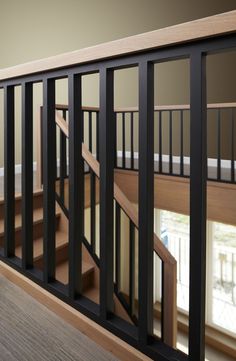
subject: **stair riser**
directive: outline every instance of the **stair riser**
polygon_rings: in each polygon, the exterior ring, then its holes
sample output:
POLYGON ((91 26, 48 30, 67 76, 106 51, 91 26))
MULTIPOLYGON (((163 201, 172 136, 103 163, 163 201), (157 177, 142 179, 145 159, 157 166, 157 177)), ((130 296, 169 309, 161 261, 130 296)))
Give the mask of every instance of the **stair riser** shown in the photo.
MULTIPOLYGON (((42 193, 37 194, 37 193, 33 195, 33 209, 38 209, 43 207, 43 197, 42 193)), ((22 211, 22 200, 21 198, 17 198, 15 201, 15 214, 20 214, 22 211)), ((1 201, 0 204, 0 219, 4 218, 4 202, 1 201)))
POLYGON ((90 272, 89 272, 84 275, 83 274, 83 278, 82 280, 83 284, 82 291, 84 292, 89 289, 93 287, 94 287, 94 271, 90 272))
MULTIPOLYGON (((33 239, 35 239, 43 237, 43 219, 38 221, 33 225, 33 239)), ((17 248, 20 244, 21 246, 22 234, 22 228, 18 228, 20 229, 15 230, 15 245, 17 248)), ((4 235, 1 235, 0 238, 0 246, 2 247, 4 243, 4 235)), ((59 217, 57 217, 56 220, 56 229, 58 229, 59 221, 59 217)))
MULTIPOLYGON (((87 272, 82 275, 82 280, 83 284, 82 289, 83 292, 87 291, 89 289, 94 287, 94 270, 92 270, 87 272)), ((68 252, 68 248, 69 247, 65 246, 58 249, 56 251, 56 265, 58 265, 62 262, 66 260, 67 258, 65 260, 65 256, 68 252)), ((38 268, 43 271, 43 257, 41 257, 34 261, 34 265, 37 269, 38 268)), ((67 271, 64 271, 70 273, 69 272, 68 268, 67 271)), ((68 278, 69 280, 69 273, 67 279, 68 278)))
MULTIPOLYGON (((82 288, 83 292, 84 292, 92 287, 94 287, 94 269, 92 270, 90 270, 83 274, 82 278, 83 282, 83 286, 82 288)), ((56 249, 56 265, 60 265, 59 264, 68 260, 68 243, 64 245, 63 246, 56 249)), ((35 268, 36 267, 40 269, 43 270, 43 257, 41 257, 34 261, 35 268)), ((67 272, 69 272, 68 269, 67 272)))
MULTIPOLYGON (((56 265, 57 265, 62 262, 67 260, 68 258, 68 245, 65 245, 56 249, 56 265)), ((43 270, 43 255, 34 260, 34 263, 35 267, 39 268, 39 269, 43 270)))

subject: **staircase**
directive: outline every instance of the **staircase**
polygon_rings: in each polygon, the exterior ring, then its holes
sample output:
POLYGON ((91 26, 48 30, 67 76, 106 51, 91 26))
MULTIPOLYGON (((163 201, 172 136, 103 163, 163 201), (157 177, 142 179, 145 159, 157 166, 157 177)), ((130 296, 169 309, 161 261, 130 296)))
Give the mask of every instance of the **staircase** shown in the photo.
MULTIPOLYGON (((163 318, 165 326, 163 333, 163 338, 167 344, 174 345, 176 341, 176 299, 174 295, 176 292, 176 262, 154 233, 154 251, 162 260, 166 270, 164 280, 163 289, 168 286, 169 292, 164 293, 163 297, 165 297, 167 306, 163 312, 163 318)), ((64 193, 63 202, 58 196, 58 202, 56 202, 55 215, 56 220, 55 225, 55 251, 56 258, 55 280, 67 287, 69 283, 69 254, 68 231, 68 181, 64 178, 64 193)), ((90 244, 85 237, 82 248, 82 291, 83 295, 98 305, 100 302, 100 271, 99 258, 95 251, 95 245, 90 244)), ((128 296, 121 292, 118 274, 118 264, 120 261, 117 248, 118 243, 116 235, 116 273, 114 281, 114 314, 132 324, 138 325, 137 312, 137 299, 135 299, 135 285, 134 276, 135 272, 134 259, 130 261, 129 281, 130 283, 128 296)), ((43 214, 43 190, 39 189, 33 193, 33 266, 43 272, 44 266, 44 261, 43 236, 44 232, 43 223, 44 219, 43 214)), ((92 203, 90 196, 92 187, 91 176, 95 179, 94 199, 95 204, 99 205, 99 187, 100 167, 98 162, 83 143, 82 148, 83 158, 89 169, 90 174, 85 174, 84 179, 85 184, 84 201, 84 210, 91 211, 92 203)), ((134 244, 134 233, 136 228, 138 231, 138 214, 136 208, 130 202, 119 187, 114 182, 114 210, 119 213, 124 212, 128 218, 133 231, 133 238, 130 242, 130 253, 135 253, 134 244)), ((19 260, 19 264, 22 259, 22 198, 20 194, 15 197, 15 255, 19 260)), ((4 200, 0 201, 0 245, 4 247, 4 200)), ((68 137, 68 126, 65 120, 57 112, 55 120, 61 131, 68 137)), ((55 189, 57 193, 60 186, 60 179, 55 182, 55 189)), ((118 222, 116 219, 116 234, 119 233, 120 238, 121 229, 118 229, 118 222)))
MULTIPOLYGON (((55 250, 56 254, 56 280, 64 285, 68 285, 69 274, 68 257, 68 221, 58 203, 56 206, 56 246, 55 250)), ((34 191, 33 198, 33 257, 34 267, 43 270, 43 190, 34 191)), ((94 302, 99 304, 99 271, 98 267, 85 246, 83 246, 82 275, 82 287, 83 295, 94 302)), ((21 207, 22 199, 21 195, 17 195, 15 199, 15 256, 20 259, 22 259, 22 251, 21 238, 22 234, 21 215, 21 207)), ((4 202, 3 198, 0 202, 0 245, 3 246, 4 242, 4 202)), ((132 322, 129 316, 124 308, 115 296, 115 313, 127 321, 132 322)), ((89 207, 88 201, 85 208, 89 207)))
MULTIPOLYGON (((138 213, 136 207, 131 203, 127 197, 114 181, 114 213, 115 235, 114 246, 115 250, 115 266, 114 289, 115 313, 131 323, 138 324, 137 313, 137 300, 135 294, 135 274, 136 270, 135 261, 135 232, 138 232, 139 226, 138 213), (121 231, 121 221, 120 223, 121 211, 128 217, 130 227, 129 242, 129 251, 130 255, 129 266, 129 275, 125 276, 129 278, 129 294, 127 295, 120 291, 120 253, 121 231)), ((176 261, 154 232, 153 237, 154 246, 153 253, 162 260, 163 268, 163 282, 162 286, 164 307, 162 309, 163 326, 162 333, 162 337, 168 345, 175 346, 176 342, 177 322, 176 289, 176 261)), ((96 253, 96 245, 100 249, 100 244, 95 235, 95 206, 99 204, 100 168, 99 162, 83 142, 82 147, 82 156, 85 164, 84 187, 84 209, 90 209, 91 218, 90 222, 91 232, 90 244, 84 237, 83 254, 83 261, 94 266, 97 271, 99 267, 99 258, 96 253)), ((64 216, 68 217, 68 185, 64 178, 57 181, 56 192, 63 187, 63 196, 61 199, 59 191, 56 198, 64 211, 64 216)), ((99 296, 98 285, 99 272, 95 275, 96 280, 84 295, 99 303, 99 296)), ((65 119, 56 111, 55 121, 62 135, 67 138, 69 137, 68 125, 65 119)), ((68 279, 64 274, 68 274, 68 268, 67 261, 60 266, 60 276, 63 272, 64 276, 59 280, 63 283, 67 283, 68 279)), ((87 270, 87 265, 84 265, 84 269, 87 270)), ((66 155, 62 158, 66 159, 66 155)), ((64 166, 61 163, 60 167, 64 166)))
MULTIPOLYGON (((68 264, 68 237, 63 214, 58 205, 57 207, 56 212, 56 267, 57 265, 56 271, 57 279, 65 284, 68 283, 68 276, 67 272, 68 264)), ((33 246, 34 266, 43 269, 43 190, 34 191, 33 198, 33 246)), ((21 205, 22 199, 20 195, 15 198, 15 256, 21 259, 22 255, 21 236, 22 232, 21 219, 21 205)), ((83 264, 83 280, 84 290, 93 287, 94 275, 94 265, 84 261, 83 264)), ((3 247, 4 237, 4 200, 0 200, 0 243, 3 247)))

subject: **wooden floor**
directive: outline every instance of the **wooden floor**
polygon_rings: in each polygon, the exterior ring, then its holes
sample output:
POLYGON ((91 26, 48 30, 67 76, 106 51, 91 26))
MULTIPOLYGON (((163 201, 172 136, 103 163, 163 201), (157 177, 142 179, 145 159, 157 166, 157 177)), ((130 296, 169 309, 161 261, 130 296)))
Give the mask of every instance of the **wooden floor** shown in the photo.
POLYGON ((104 350, 86 336, 65 322, 52 312, 43 306, 21 289, 0 275, 0 360, 3 361, 109 361, 119 361, 116 357, 104 350))

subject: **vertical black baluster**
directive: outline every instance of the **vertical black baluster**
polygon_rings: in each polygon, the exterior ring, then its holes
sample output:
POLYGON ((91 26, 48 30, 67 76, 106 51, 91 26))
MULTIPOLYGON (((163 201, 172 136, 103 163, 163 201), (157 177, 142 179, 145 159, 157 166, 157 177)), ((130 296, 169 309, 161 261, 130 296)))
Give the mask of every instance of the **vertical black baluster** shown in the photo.
POLYGON ((71 74, 68 79, 69 85, 69 294, 72 299, 75 299, 82 291, 82 244, 84 224, 84 163, 82 155, 83 127, 83 121, 81 79, 80 75, 71 74))
POLYGON ((92 154, 93 141, 92 143, 92 113, 90 110, 88 113, 88 117, 89 123, 88 121, 89 127, 89 150, 92 154))
POLYGON ((5 257, 9 257, 14 255, 15 251, 15 201, 14 197, 15 193, 15 152, 14 121, 14 87, 10 86, 6 86, 4 89, 4 253, 5 257))
MULTIPOLYGON (((67 175, 67 165, 66 146, 66 137, 64 133, 60 130, 60 197, 63 204, 64 204, 64 188, 65 190, 64 183, 65 178, 67 175)), ((63 117, 65 121, 66 119, 66 110, 63 110, 63 117)))
POLYGON ((165 327, 164 323, 165 317, 164 313, 165 309, 165 305, 163 301, 164 299, 165 301, 166 296, 165 291, 166 293, 166 288, 164 287, 165 281, 164 273, 165 271, 165 264, 162 260, 161 265, 161 321, 160 319, 161 325, 161 338, 162 342, 164 342, 165 336, 165 327))
POLYGON ((40 139, 40 152, 41 162, 41 166, 40 173, 41 171, 40 178, 40 186, 44 185, 43 184, 43 105, 42 107, 41 105, 39 114, 40 128, 40 135, 39 133, 40 139))
POLYGON ((221 111, 222 110, 218 109, 217 114, 217 138, 218 136, 217 143, 217 180, 221 180, 221 111))
POLYGON ((96 244, 95 240, 96 232, 96 188, 96 177, 93 171, 91 169, 90 172, 90 203, 91 201, 90 208, 90 236, 92 252, 95 254, 95 250, 96 244))
MULTIPOLYGON (((69 138, 66 138, 66 175, 69 179, 69 138)), ((69 117, 69 112, 67 109, 66 116, 67 114, 66 119, 70 118, 69 117)), ((82 133, 83 131, 83 124, 82 126, 82 133)))
MULTIPOLYGON (((93 253, 95 253, 95 222, 96 224, 95 217, 95 181, 96 181, 94 172, 90 168, 90 238, 92 250, 93 253)), ((92 112, 90 111, 88 112, 89 126, 89 149, 92 154, 93 141, 92 143, 92 112)))
POLYGON ((33 88, 32 83, 23 83, 22 86, 22 265, 23 269, 31 268, 33 265, 33 88))
POLYGON ((121 212, 119 204, 116 201, 115 206, 115 231, 116 249, 116 259, 115 263, 116 281, 116 289, 118 293, 120 289, 120 263, 121 259, 120 252, 120 243, 121 237, 120 239, 121 233, 121 228, 120 230, 121 224, 121 212))
POLYGON ((169 111, 169 173, 172 174, 173 172, 173 162, 172 145, 172 111, 169 111))
POLYGON ((44 282, 49 282, 55 278, 55 192, 56 170, 56 134, 55 111, 55 79, 45 79, 43 82, 43 145, 44 143, 43 152, 43 201, 44 223, 44 237, 43 241, 44 251, 44 282))
POLYGON ((130 311, 131 317, 134 313, 135 291, 135 228, 133 223, 130 219, 129 225, 130 229, 129 230, 129 242, 130 240, 129 249, 129 262, 130 266, 129 281, 129 299, 130 311))
POLYGON ((234 141, 235 141, 234 138, 235 129, 234 122, 234 110, 232 107, 231 124, 231 181, 233 184, 235 180, 235 176, 234 157, 234 148, 235 150, 234 141))
POLYGON ((190 137, 191 151, 190 184, 190 280, 189 323, 189 357, 190 361, 201 361, 205 360, 205 287, 206 283, 205 279, 206 275, 206 190, 207 168, 207 149, 206 145, 207 141, 206 104, 206 57, 196 49, 191 55, 190 66, 191 78, 190 93, 191 101, 190 111, 191 117, 191 139, 190 137))
MULTIPOLYGON (((85 109, 84 111, 82 107, 82 127, 81 125, 82 129, 82 142, 85 143, 85 118, 86 120, 85 113, 85 109)), ((86 172, 86 170, 87 166, 85 162, 83 160, 83 167, 85 174, 86 172)), ((85 202, 85 198, 84 196, 84 200, 85 202)), ((85 206, 84 209, 85 211, 85 206)))
POLYGON ((118 165, 117 158, 117 126, 118 128, 117 115, 118 114, 116 111, 114 116, 115 118, 115 124, 114 139, 114 167, 117 168, 117 163, 118 165))
MULTIPOLYGON (((66 146, 67 142, 67 138, 68 137, 64 136, 64 140, 65 144, 64 154, 65 162, 63 162, 63 173, 65 177, 68 176, 67 157, 67 150, 66 146)), ((66 122, 67 120, 67 110, 63 110, 63 117, 65 120, 66 122)))
POLYGON ((125 138, 126 134, 125 128, 126 124, 125 121, 125 114, 126 113, 122 112, 122 168, 125 169, 126 167, 126 142, 125 138))
POLYGON ((184 165, 183 148, 183 144, 184 140, 183 133, 184 132, 183 125, 183 110, 180 110, 180 173, 183 177, 184 173, 184 165))
POLYGON ((133 171, 134 167, 134 115, 133 117, 134 113, 132 111, 130 114, 130 123, 131 121, 130 128, 130 134, 131 132, 130 136, 131 140, 130 139, 131 147, 131 168, 133 171))
POLYGON ((114 285, 113 280, 113 216, 114 176, 113 172, 114 162, 114 134, 115 128, 114 105, 114 77, 113 70, 102 68, 100 71, 100 117, 99 121, 100 153, 100 313, 102 318, 107 319, 114 309, 113 294, 114 285))
POLYGON ((99 162, 99 112, 100 111, 96 112, 96 153, 97 159, 99 162))
MULTIPOLYGON (((66 177, 70 176, 69 175, 69 148, 68 150, 69 146, 69 140, 66 136, 65 140, 66 139, 65 141, 66 145, 66 152, 65 150, 66 158, 66 168, 65 166, 66 172, 66 177)), ((65 119, 68 119, 68 108, 65 113, 65 119)))
POLYGON ((153 222, 154 214, 153 216, 154 180, 154 93, 154 69, 153 64, 144 62, 139 64, 139 303, 142 307, 139 307, 139 314, 138 327, 139 339, 142 344, 147 344, 150 335, 153 333, 153 222))
POLYGON ((160 109, 159 114, 159 172, 161 175, 162 171, 162 112, 160 109))
POLYGON ((82 134, 83 132, 82 138, 83 143, 84 141, 84 136, 85 122, 85 112, 86 111, 82 110, 82 121, 83 125, 82 126, 83 131, 82 134))

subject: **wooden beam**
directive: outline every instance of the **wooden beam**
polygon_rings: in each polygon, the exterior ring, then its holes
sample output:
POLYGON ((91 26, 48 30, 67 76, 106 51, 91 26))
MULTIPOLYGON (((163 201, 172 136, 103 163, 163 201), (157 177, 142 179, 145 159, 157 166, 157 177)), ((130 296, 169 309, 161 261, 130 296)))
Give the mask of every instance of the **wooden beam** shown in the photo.
MULTIPOLYGON (((155 208, 162 209, 178 213, 189 215, 189 179, 180 177, 159 175, 155 175, 154 183, 155 185, 154 204, 155 208)), ((235 199, 236 185, 218 182, 208 181, 207 184, 207 218, 212 221, 224 223, 232 225, 236 225, 236 206, 235 199)), ((138 203, 138 179, 137 172, 133 171, 115 170, 115 182, 129 199, 131 203, 138 203)))
MULTIPOLYGON (((187 104, 177 104, 175 105, 155 105, 154 108, 155 111, 159 111, 178 110, 189 110, 191 105, 187 104)), ((234 102, 230 102, 232 103, 210 103, 207 105, 207 109, 221 109, 236 108, 236 103, 234 102)), ((138 112, 140 108, 136 107, 119 107, 114 109, 114 112, 118 113, 121 112, 138 112)), ((81 108, 84 111, 99 111, 99 107, 95 107, 85 106, 81 108)), ((56 109, 59 110, 66 110, 68 109, 68 105, 64 104, 56 104, 56 109)))

